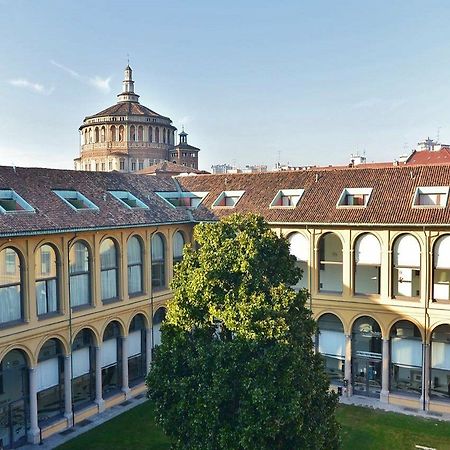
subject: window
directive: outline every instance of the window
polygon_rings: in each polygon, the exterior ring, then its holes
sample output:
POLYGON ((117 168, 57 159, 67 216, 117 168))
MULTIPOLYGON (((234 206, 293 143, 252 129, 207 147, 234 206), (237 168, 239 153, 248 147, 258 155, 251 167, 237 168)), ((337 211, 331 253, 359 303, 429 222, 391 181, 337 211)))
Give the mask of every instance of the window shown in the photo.
POLYGON ((112 161, 109 161, 108 165, 109 169, 107 170, 112 171, 112 161))
POLYGON ((152 127, 149 127, 148 130, 148 142, 150 142, 151 144, 152 140, 153 131, 152 133, 152 127))
POLYGON ((197 208, 202 202, 208 193, 209 192, 156 192, 156 194, 167 202, 173 207, 184 207, 197 208))
POLYGON ((6 248, 0 252, 0 324, 16 321, 22 319, 22 274, 19 255, 13 248, 6 248))
POLYGON ((57 264, 57 260, 56 253, 52 246, 44 244, 36 251, 35 258, 36 278, 35 287, 36 291, 37 311, 39 316, 51 313, 57 312, 59 308, 58 301, 58 287, 57 264))
POLYGON ((285 189, 283 190, 279 190, 278 192, 272 201, 270 207, 288 207, 295 208, 300 200, 300 199, 304 192, 304 189, 285 189))
POLYGON ((155 129, 155 142, 158 143, 159 143, 159 129, 157 126, 155 129))
POLYGON ((120 170, 123 171, 125 170, 125 164, 124 160, 120 160, 120 170))
POLYGON ((415 192, 413 204, 414 207, 446 207, 447 203, 449 187, 418 187, 415 192))
POLYGON ((144 166, 144 163, 143 162, 139 162, 138 164, 138 168, 139 170, 143 170, 144 166))
POLYGON ((223 207, 234 208, 241 198, 244 195, 245 191, 223 191, 215 201, 213 202, 212 207, 223 207))
POLYGON ((450 325, 446 324, 439 326, 433 330, 431 338, 431 361, 430 392, 431 396, 439 400, 449 401, 450 393, 449 389, 450 377, 450 325))
POLYGON ((347 188, 343 190, 343 191, 339 199, 337 206, 340 207, 365 207, 368 203, 372 192, 372 188, 347 188))
POLYGON ((450 235, 444 235, 439 238, 434 246, 433 259, 434 266, 433 275, 433 301, 450 301, 450 235))
POLYGON ((98 210, 99 208, 92 202, 84 196, 84 195, 77 191, 72 191, 54 190, 53 192, 59 197, 67 204, 73 209, 77 211, 90 210, 98 210))
POLYGON ((27 202, 14 191, 12 190, 0 190, 0 213, 6 213, 29 212, 35 212, 34 208, 30 206, 27 202))
POLYGON ((148 209, 148 206, 128 191, 109 191, 109 193, 123 204, 129 208, 133 209, 138 208, 148 209))
POLYGON ((141 142, 143 141, 143 126, 138 126, 138 136, 137 140, 141 142))
POLYGON ((116 141, 116 128, 115 126, 111 126, 110 128, 111 134, 111 141, 116 141))
POLYGON ((106 165, 105 167, 105 163, 101 163, 101 170, 104 171, 105 171, 106 165))
POLYGON ((174 265, 182 261, 183 255, 183 250, 185 243, 184 237, 182 233, 183 232, 178 231, 174 234, 173 243, 173 263, 174 265))
POLYGON ((393 295, 396 297, 420 297, 420 272, 420 257, 421 259, 420 245, 416 238, 409 234, 404 234, 397 238, 394 243, 393 250, 393 295))
POLYGON ((296 285, 291 287, 297 290, 308 287, 308 267, 309 255, 310 247, 308 239, 303 234, 296 232, 289 234, 288 239, 290 246, 290 254, 296 257, 296 265, 302 272, 301 278, 299 280, 296 285))
POLYGON ((355 285, 354 290, 355 294, 361 294, 365 295, 376 294, 380 294, 380 279, 381 257, 381 248, 380 243, 374 235, 369 233, 365 233, 357 238, 355 246, 355 285))
POLYGON ((103 301, 115 299, 118 297, 118 268, 117 247, 115 243, 112 239, 108 238, 101 243, 100 248, 101 281, 101 297, 103 301))
POLYGON ((121 328, 118 322, 114 321, 109 323, 104 333, 101 353, 102 381, 103 397, 107 397, 117 392, 121 387, 122 380, 121 377, 121 357, 122 353, 121 338, 121 328))
POLYGON ((140 238, 136 236, 133 236, 129 239, 127 248, 128 266, 128 291, 129 295, 139 294, 143 292, 143 247, 140 238))
POLYGON ((131 164, 131 171, 136 171, 136 162, 133 161, 131 164))
POLYGON ((70 303, 71 307, 76 307, 91 304, 91 288, 90 284, 91 280, 91 266, 89 250, 86 244, 80 241, 78 241, 71 246, 69 254, 69 289, 70 303))
POLYGON ((145 320, 143 314, 138 314, 132 319, 127 340, 128 342, 128 366, 129 380, 131 385, 136 384, 144 378, 146 374, 146 355, 145 351, 146 347, 146 333, 145 320))
POLYGON ((152 237, 151 245, 152 267, 152 287, 155 289, 161 289, 166 286, 165 275, 165 244, 163 236, 159 232, 152 237))
POLYGON ((136 141, 136 137, 135 126, 133 125, 131 125, 130 130, 130 141, 136 141))
POLYGON ((74 406, 77 409, 82 407, 95 400, 95 339, 92 331, 88 329, 82 329, 76 336, 72 345, 72 389, 73 393, 72 397, 74 406))
POLYGON ((119 140, 120 142, 124 141, 124 127, 125 126, 121 125, 119 127, 119 140))
POLYGON ((333 233, 327 233, 319 239, 319 262, 320 266, 319 275, 319 292, 325 292, 342 293, 343 287, 343 262, 342 243, 339 237, 333 233))

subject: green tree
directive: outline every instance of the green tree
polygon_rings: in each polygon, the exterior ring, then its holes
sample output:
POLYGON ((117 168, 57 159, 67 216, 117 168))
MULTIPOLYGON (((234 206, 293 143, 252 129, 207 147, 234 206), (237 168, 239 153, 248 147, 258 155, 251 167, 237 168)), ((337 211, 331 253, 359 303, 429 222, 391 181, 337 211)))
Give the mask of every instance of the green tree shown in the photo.
POLYGON ((221 450, 244 449, 336 449, 339 445, 339 428, 334 415, 337 402, 336 394, 330 393, 320 357, 313 352, 313 341, 316 325, 305 305, 308 296, 306 291, 296 292, 289 287, 298 281, 301 272, 295 267, 286 239, 276 235, 259 215, 233 215, 216 223, 201 223, 194 228, 194 236, 199 248, 186 247, 183 260, 177 267, 172 285, 174 299, 169 302, 166 320, 162 328, 162 344, 156 349, 151 371, 147 379, 148 395, 155 403, 158 422, 173 440, 175 449, 221 450))

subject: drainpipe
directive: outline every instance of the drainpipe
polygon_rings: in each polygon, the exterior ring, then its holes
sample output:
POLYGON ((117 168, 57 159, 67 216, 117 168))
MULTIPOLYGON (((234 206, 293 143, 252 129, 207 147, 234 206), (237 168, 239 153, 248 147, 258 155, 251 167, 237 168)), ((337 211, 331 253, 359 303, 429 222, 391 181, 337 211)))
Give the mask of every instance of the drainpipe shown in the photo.
MULTIPOLYGON (((427 283, 425 287, 424 323, 424 334, 423 355, 422 362, 423 366, 422 401, 422 408, 424 412, 426 409, 426 400, 429 384, 429 372, 428 361, 430 352, 428 346, 428 331, 429 315, 428 311, 430 299, 430 291, 432 284, 429 282, 434 278, 429 276, 430 264, 429 260, 433 257, 430 245, 430 231, 428 231, 426 238, 426 245, 425 272, 427 283)), ((426 232, 424 226, 423 228, 424 235, 426 232)))
POLYGON ((310 288, 309 295, 309 304, 311 312, 312 312, 312 269, 314 260, 315 252, 314 250, 315 246, 314 240, 315 234, 315 230, 311 231, 306 225, 305 229, 308 233, 310 236, 310 242, 311 244, 311 236, 313 237, 312 242, 312 246, 310 245, 310 254, 308 270, 308 274, 309 290, 310 288), (311 252, 313 256, 311 260, 311 252))

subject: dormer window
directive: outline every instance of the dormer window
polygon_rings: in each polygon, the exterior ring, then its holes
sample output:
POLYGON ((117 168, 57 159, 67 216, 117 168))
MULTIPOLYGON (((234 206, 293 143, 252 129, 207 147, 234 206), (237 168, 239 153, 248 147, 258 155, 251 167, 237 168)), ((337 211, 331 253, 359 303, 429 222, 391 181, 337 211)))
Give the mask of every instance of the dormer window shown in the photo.
POLYGON ((6 213, 29 212, 35 212, 34 208, 30 205, 20 196, 14 191, 10 189, 6 190, 0 190, 0 213, 6 213))
POLYGON ((219 207, 234 208, 241 198, 244 195, 245 191, 223 191, 219 196, 214 202, 211 207, 219 207))
POLYGON ((128 191, 109 191, 109 193, 127 207, 131 209, 138 209, 140 208, 144 209, 148 209, 148 206, 128 191))
POLYGON ((52 190, 57 195, 67 204, 73 209, 77 211, 90 210, 98 210, 99 208, 82 194, 80 192, 72 190, 52 190))
POLYGON ((342 193, 337 204, 337 207, 366 207, 369 201, 372 192, 372 188, 345 188, 342 193))
POLYGON ((415 192, 413 204, 414 207, 445 207, 447 204, 449 190, 449 186, 437 186, 435 187, 418 187, 415 192))
POLYGON ((272 201, 270 205, 271 208, 285 207, 288 208, 295 208, 299 202, 302 195, 303 195, 304 191, 303 189, 284 189, 278 191, 278 192, 272 201))
POLYGON ((167 202, 173 207, 197 208, 202 202, 208 193, 209 192, 156 192, 157 195, 167 202))

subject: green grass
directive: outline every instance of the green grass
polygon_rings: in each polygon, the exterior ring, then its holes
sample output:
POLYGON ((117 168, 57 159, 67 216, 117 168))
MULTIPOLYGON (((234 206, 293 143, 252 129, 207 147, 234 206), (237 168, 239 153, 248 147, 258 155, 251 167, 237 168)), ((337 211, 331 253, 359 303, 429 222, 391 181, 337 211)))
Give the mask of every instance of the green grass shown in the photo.
MULTIPOLYGON (((414 450, 416 444, 436 448, 440 450, 450 450, 450 423, 385 412, 359 407, 341 405, 338 410, 337 417, 342 426, 342 436, 343 450, 414 450)), ((124 449, 149 450, 167 450, 171 447, 169 441, 154 422, 153 408, 149 401, 142 404, 59 447, 58 450, 120 450, 124 449)))

